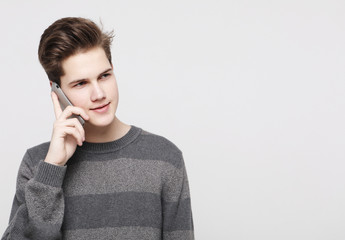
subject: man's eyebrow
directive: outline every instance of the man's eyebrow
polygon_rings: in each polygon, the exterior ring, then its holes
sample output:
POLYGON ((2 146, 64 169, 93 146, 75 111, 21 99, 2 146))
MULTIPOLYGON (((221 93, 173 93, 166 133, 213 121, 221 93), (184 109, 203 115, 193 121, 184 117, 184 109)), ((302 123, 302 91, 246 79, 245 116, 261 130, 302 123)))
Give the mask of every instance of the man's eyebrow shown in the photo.
POLYGON ((106 70, 99 74, 98 77, 99 77, 108 72, 112 70, 112 68, 110 68, 106 70))
POLYGON ((70 86, 82 81, 87 80, 85 79, 81 79, 77 80, 74 80, 67 84, 69 85, 70 85, 70 86))
MULTIPOLYGON (((87 80, 86 78, 82 78, 84 79, 80 79, 74 80, 67 84, 69 85, 70 85, 70 86, 75 84, 79 82, 87 80)), ((99 74, 98 77, 98 78, 104 74, 112 70, 112 68, 109 68, 99 74)))

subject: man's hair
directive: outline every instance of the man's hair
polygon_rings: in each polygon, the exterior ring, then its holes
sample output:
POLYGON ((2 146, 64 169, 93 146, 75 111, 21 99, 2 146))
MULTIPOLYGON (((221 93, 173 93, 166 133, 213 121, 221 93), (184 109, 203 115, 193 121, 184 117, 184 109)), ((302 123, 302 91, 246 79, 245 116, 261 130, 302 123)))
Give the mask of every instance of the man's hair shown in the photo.
POLYGON ((62 62, 69 57, 78 53, 83 52, 95 47, 102 47, 110 63, 112 63, 111 56, 111 51, 110 49, 113 37, 113 32, 103 32, 93 21, 83 18, 69 17, 67 18, 63 18, 56 21, 45 30, 41 37, 38 52, 39 61, 48 75, 49 80, 60 84, 60 77, 65 74, 62 67, 62 62))

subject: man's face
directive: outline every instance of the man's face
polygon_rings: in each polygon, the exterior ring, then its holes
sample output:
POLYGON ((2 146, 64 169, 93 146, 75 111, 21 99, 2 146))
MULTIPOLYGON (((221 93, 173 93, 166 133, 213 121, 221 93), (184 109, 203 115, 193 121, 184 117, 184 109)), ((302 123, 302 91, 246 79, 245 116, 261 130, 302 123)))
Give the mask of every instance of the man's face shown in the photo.
POLYGON ((102 48, 94 48, 84 52, 78 53, 68 58, 62 62, 62 65, 65 75, 61 77, 61 88, 72 103, 75 106, 82 108, 90 118, 85 124, 85 127, 105 127, 114 122, 116 110, 118 105, 118 89, 112 66, 108 60, 104 51, 102 48))

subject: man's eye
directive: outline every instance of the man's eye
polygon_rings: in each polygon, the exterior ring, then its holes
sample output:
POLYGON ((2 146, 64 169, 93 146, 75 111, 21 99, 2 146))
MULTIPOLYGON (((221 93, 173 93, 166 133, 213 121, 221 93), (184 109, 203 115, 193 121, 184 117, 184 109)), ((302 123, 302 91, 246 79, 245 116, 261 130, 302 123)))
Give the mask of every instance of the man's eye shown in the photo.
POLYGON ((84 85, 85 83, 83 80, 82 82, 78 82, 78 83, 74 85, 76 87, 84 85))
POLYGON ((106 78, 110 76, 112 74, 106 73, 102 75, 101 78, 106 78))

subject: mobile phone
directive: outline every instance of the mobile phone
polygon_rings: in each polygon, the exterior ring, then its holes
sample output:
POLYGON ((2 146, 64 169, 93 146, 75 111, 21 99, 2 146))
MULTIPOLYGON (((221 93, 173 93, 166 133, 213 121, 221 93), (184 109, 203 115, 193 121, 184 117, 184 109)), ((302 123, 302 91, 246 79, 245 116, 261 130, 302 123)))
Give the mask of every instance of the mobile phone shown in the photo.
MULTIPOLYGON (((63 110, 68 106, 73 106, 73 105, 64 93, 61 88, 57 83, 53 82, 52 85, 52 91, 56 93, 58 97, 59 102, 62 110, 63 110)), ((80 122, 83 126, 85 122, 84 120, 81 116, 73 114, 70 118, 77 118, 79 122, 80 122)))

